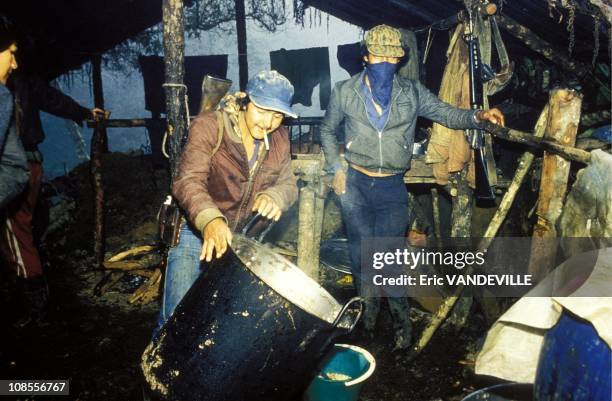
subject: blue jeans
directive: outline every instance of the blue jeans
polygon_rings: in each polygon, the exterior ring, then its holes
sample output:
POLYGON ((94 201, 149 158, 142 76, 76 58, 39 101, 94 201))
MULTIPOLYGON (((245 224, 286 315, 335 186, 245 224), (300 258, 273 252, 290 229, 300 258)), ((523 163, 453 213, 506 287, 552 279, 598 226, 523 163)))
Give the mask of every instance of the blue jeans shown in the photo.
MULTIPOLYGON (((365 238, 384 237, 404 238, 411 221, 407 190, 401 174, 385 177, 371 177, 349 167, 347 174, 346 185, 346 193, 340 196, 343 218, 347 234, 351 259, 351 267, 357 291, 361 294, 361 243, 365 238)), ((390 310, 392 315, 396 332, 402 329, 407 336, 410 330, 410 322, 408 318, 409 304, 406 298, 388 298, 390 310)), ((363 318, 364 325, 367 330, 373 330, 380 307, 380 298, 366 298, 366 308, 363 318)))
POLYGON ((180 232, 179 242, 177 246, 170 249, 168 256, 161 307, 156 327, 153 334, 154 337, 171 315, 178 304, 199 276, 203 265, 200 258, 203 242, 199 233, 190 228, 188 224, 184 224, 180 232))

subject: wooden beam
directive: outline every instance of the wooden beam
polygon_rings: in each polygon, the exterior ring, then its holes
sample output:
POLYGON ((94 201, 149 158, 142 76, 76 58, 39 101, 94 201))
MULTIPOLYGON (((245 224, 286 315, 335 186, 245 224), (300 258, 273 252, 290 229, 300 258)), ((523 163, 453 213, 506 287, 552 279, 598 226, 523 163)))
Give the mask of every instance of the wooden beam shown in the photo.
POLYGON ((175 176, 182 151, 182 147, 187 131, 187 118, 188 112, 185 99, 186 91, 184 84, 184 50, 185 46, 184 31, 184 13, 182 0, 163 0, 162 4, 163 14, 163 36, 164 52, 165 82, 164 86, 166 102, 167 128, 169 146, 171 177, 175 176))
MULTIPOLYGON (((534 228, 529 267, 528 271, 533 277, 534 282, 541 281, 554 267, 557 249, 556 242, 550 239, 557 238, 556 223, 561 214, 568 183, 570 163, 559 155, 545 151, 543 160, 537 211, 537 221, 534 228)), ((576 95, 570 91, 559 90, 553 93, 552 101, 550 106, 548 122, 545 133, 545 137, 550 140, 566 146, 574 146, 580 117, 580 110, 582 102, 582 96, 576 95)))
POLYGON ((482 123, 482 124, 487 132, 498 138, 546 150, 561 156, 566 159, 579 162, 585 164, 589 164, 591 159, 590 153, 583 150, 561 144, 537 137, 532 134, 505 127, 503 127, 487 122, 482 123))
POLYGON ((246 20, 245 11, 244 0, 235 0, 236 27, 237 33, 238 54, 239 80, 240 90, 244 91, 247 83, 249 74, 248 69, 247 46, 246 20))
POLYGON ((502 27, 532 50, 538 53, 557 64, 564 69, 575 73, 582 77, 590 73, 590 68, 583 64, 569 59, 557 51, 548 43, 539 37, 532 31, 506 15, 498 15, 497 20, 500 27, 502 27))

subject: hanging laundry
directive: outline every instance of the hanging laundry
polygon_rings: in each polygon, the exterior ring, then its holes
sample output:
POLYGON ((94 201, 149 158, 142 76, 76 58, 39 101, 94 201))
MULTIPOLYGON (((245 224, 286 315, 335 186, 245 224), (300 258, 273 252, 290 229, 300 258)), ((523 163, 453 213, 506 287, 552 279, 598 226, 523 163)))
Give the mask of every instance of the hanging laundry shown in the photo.
POLYGON ((362 71, 364 67, 362 57, 361 43, 359 42, 348 44, 338 45, 337 50, 337 59, 340 66, 342 68, 348 72, 350 76, 352 76, 362 71))
POLYGON ((319 47, 313 48, 290 50, 282 49, 270 52, 270 59, 271 69, 275 70, 282 74, 289 79, 294 87, 295 91, 293 98, 293 104, 299 103, 305 106, 312 106, 312 94, 315 86, 319 85, 319 97, 321 110, 326 110, 331 93, 330 65, 329 64, 329 52, 327 47, 319 47))
MULTIPOLYGON (((201 86, 203 78, 207 74, 222 78, 225 78, 227 73, 228 61, 227 55, 213 55, 211 56, 189 56, 185 57, 185 75, 184 82, 188 89, 188 99, 190 115, 198 115, 201 98, 201 86)), ((165 99, 164 90, 162 86, 164 82, 164 62, 162 57, 158 56, 139 56, 139 62, 140 68, 143 75, 145 95, 145 108, 150 111, 155 117, 165 112, 165 99)))

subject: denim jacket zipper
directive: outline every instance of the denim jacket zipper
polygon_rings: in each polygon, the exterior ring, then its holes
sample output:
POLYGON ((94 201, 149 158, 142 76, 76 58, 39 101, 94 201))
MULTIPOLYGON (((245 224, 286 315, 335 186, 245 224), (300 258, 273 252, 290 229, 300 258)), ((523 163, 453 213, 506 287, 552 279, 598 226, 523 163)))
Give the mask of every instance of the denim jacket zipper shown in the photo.
MULTIPOLYGON (((364 106, 367 118, 372 127, 376 130, 378 134, 379 150, 379 166, 378 173, 382 173, 383 158, 382 147, 382 133, 386 127, 390 118, 391 114, 391 110, 390 110, 382 130, 379 131, 372 122, 368 114, 367 110, 367 106, 365 100, 354 87, 353 89, 361 100, 364 106)), ((392 100, 389 107, 392 107, 392 105, 401 93, 403 89, 400 85, 399 91, 392 100)))

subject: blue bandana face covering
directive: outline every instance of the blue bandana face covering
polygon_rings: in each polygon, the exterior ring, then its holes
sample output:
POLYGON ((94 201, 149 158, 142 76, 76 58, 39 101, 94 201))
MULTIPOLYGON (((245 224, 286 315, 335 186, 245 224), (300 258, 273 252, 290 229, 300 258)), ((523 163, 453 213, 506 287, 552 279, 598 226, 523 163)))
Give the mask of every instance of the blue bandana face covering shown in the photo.
POLYGON ((380 62, 382 63, 368 64, 366 66, 366 72, 368 76, 373 97, 377 104, 384 108, 388 108, 391 98, 391 94, 393 83, 393 79, 397 65, 387 62, 380 62))

